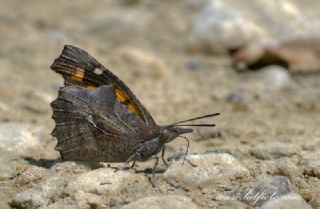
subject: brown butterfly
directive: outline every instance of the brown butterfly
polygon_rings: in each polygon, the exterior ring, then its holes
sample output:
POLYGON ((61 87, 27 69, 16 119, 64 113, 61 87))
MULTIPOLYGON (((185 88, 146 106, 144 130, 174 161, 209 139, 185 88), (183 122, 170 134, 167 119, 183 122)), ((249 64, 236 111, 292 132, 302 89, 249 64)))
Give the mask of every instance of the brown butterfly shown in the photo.
MULTIPOLYGON (((216 125, 212 124, 183 124, 186 122, 219 115, 218 113, 198 117, 164 126, 157 125, 150 114, 126 85, 115 75, 86 52, 76 47, 70 45, 66 45, 61 54, 53 63, 51 69, 63 76, 65 80, 65 87, 60 88, 58 98, 51 103, 53 111, 53 119, 57 123, 51 135, 58 139, 58 143, 55 149, 59 151, 63 160, 72 160, 96 162, 126 162, 125 166, 132 161, 147 161, 151 156, 155 156, 162 150, 162 160, 164 155, 165 144, 173 140, 180 135, 192 132, 194 129, 186 128, 182 128, 179 126, 203 126, 212 127, 216 125)), ((156 157, 156 166, 159 158, 156 157)))

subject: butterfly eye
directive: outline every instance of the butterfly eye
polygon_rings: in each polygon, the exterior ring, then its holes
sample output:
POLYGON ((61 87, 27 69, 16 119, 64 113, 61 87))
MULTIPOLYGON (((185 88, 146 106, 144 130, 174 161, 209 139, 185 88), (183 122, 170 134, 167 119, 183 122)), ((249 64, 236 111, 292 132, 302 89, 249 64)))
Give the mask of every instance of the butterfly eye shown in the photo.
POLYGON ((165 128, 166 129, 161 130, 160 134, 163 136, 168 136, 169 134, 169 130, 165 128))

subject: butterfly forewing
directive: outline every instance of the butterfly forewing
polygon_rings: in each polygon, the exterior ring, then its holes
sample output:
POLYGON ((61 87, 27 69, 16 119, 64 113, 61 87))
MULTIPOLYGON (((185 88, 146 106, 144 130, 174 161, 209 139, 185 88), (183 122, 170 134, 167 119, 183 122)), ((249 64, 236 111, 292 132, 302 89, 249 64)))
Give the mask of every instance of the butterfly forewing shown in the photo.
POLYGON ((66 45, 61 54, 54 62, 51 67, 56 72, 62 75, 65 80, 65 86, 79 86, 91 91, 101 86, 106 85, 112 87, 113 93, 117 99, 123 106, 137 117, 138 117, 145 123, 144 127, 147 127, 147 131, 143 132, 140 141, 148 140, 156 136, 159 132, 159 128, 154 121, 152 117, 146 109, 126 85, 115 75, 86 52, 76 47, 70 45, 66 45))

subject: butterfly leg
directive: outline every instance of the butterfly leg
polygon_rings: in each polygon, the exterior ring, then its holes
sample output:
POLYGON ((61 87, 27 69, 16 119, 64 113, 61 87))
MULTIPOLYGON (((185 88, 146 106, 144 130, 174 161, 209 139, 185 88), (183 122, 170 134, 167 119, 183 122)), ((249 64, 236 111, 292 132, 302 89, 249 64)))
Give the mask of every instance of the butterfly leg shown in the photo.
POLYGON ((170 166, 169 165, 164 158, 165 150, 165 146, 163 146, 161 154, 161 158, 163 162, 166 166, 170 166))
POLYGON ((158 165, 159 161, 159 157, 155 155, 153 156, 155 160, 155 164, 154 164, 152 172, 152 177, 151 175, 150 181, 152 185, 154 188, 157 187, 158 183, 156 180, 155 175, 156 168, 158 165))
POLYGON ((122 166, 121 166, 116 170, 122 170, 128 168, 128 164, 132 161, 141 161, 143 158, 143 156, 150 156, 150 153, 154 152, 154 148, 155 149, 158 147, 154 146, 155 141, 157 144, 157 141, 152 140, 144 143, 139 144, 139 145, 134 154, 131 155, 122 166))
POLYGON ((133 167, 136 160, 139 159, 140 159, 140 152, 136 151, 138 152, 136 152, 128 158, 126 162, 124 163, 114 171, 116 172, 120 170, 124 170, 128 168, 130 166, 128 166, 131 161, 134 161, 133 166, 131 167, 133 167))
POLYGON ((153 157, 155 158, 155 163, 152 171, 152 175, 154 178, 155 174, 156 168, 158 165, 159 161, 159 157, 157 156, 153 157))
POLYGON ((130 169, 134 168, 136 161, 133 161, 133 162, 130 168, 132 168, 130 169))

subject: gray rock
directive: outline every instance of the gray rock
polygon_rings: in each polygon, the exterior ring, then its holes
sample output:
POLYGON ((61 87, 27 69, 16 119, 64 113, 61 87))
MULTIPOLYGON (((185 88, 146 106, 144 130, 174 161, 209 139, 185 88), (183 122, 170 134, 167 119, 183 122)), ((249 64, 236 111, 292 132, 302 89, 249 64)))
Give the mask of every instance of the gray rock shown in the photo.
POLYGON ((40 143, 41 141, 40 137, 41 135, 41 129, 39 128, 34 128, 30 125, 28 124, 16 123, 1 123, 0 126, 0 152, 4 153, 3 152, 12 154, 17 156, 24 155, 28 155, 28 153, 32 153, 33 151, 41 149, 40 143))
POLYGON ((151 196, 139 199, 124 206, 120 209, 137 209, 135 208, 144 209, 151 209, 149 208, 156 209, 173 209, 171 208, 180 209, 187 209, 185 208, 192 209, 196 209, 198 208, 196 204, 189 198, 184 196, 174 195, 164 195, 162 196, 151 196))
POLYGON ((182 167, 182 160, 176 161, 172 163, 164 173, 163 177, 168 180, 173 180, 185 183, 191 186, 197 185, 198 186, 205 186, 209 182, 218 182, 229 181, 233 179, 239 178, 243 178, 249 176, 249 171, 235 158, 231 155, 224 153, 218 153, 220 154, 212 153, 209 154, 197 155, 189 155, 186 159, 195 165, 192 165, 186 161, 182 167))
POLYGON ((259 145, 251 150, 251 154, 259 159, 266 160, 271 160, 278 159, 282 157, 289 157, 299 153, 300 148, 298 145, 294 144, 285 143, 279 142, 280 143, 275 143, 263 144, 259 145))
POLYGON ((285 195, 280 197, 281 198, 276 198, 268 201, 264 204, 262 205, 261 209, 290 209, 294 208, 305 209, 311 209, 311 205, 310 207, 306 202, 299 194, 291 192, 285 195))
POLYGON ((271 199, 278 198, 283 196, 291 192, 291 184, 288 178, 287 177, 279 176, 272 177, 264 176, 260 176, 257 180, 248 183, 244 185, 237 190, 233 193, 233 196, 237 197, 240 201, 244 202, 251 206, 260 206, 271 199))

